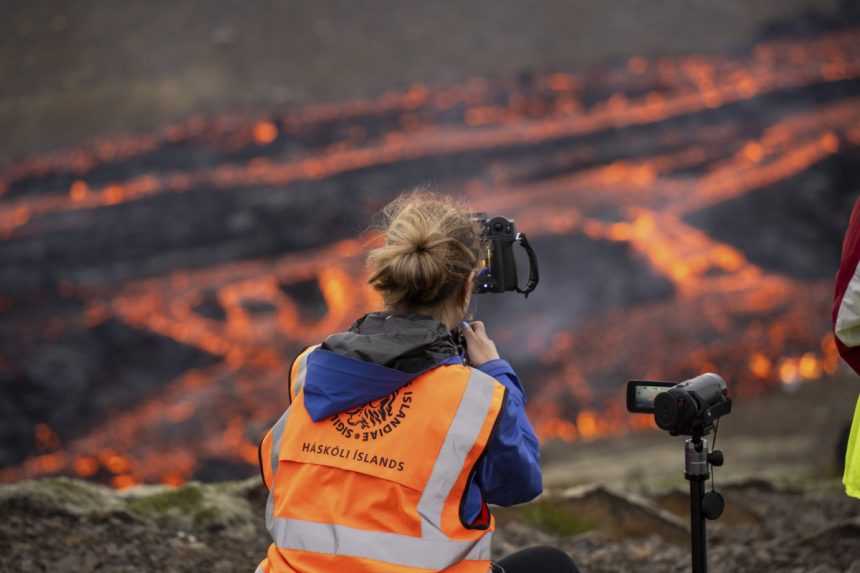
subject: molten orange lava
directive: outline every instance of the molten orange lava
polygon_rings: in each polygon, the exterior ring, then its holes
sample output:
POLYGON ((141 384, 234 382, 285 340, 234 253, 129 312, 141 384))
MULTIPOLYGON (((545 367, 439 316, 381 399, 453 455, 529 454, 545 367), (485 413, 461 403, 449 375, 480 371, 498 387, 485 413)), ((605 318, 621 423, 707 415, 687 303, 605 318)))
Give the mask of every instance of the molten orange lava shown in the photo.
MULTIPOLYGON (((512 216, 531 237, 581 233, 592 239, 622 244, 672 284, 676 296, 630 309, 611 309, 574 327, 563 325, 525 342, 548 373, 531 391, 530 413, 542 439, 587 440, 653 426, 651 418, 626 415, 617 387, 597 384, 619 368, 632 365, 645 376, 692 374, 711 368, 725 374, 740 397, 834 373, 839 358, 827 328, 831 281, 804 281, 772 273, 751 262, 740 249, 719 241, 687 222, 689 214, 794 176, 848 146, 860 146, 860 100, 840 100, 780 119, 757 136, 748 136, 737 120, 706 128, 682 145, 668 145, 661 154, 605 163, 534 182, 521 178, 522 165, 493 165, 486 180, 468 181, 462 187, 475 209, 512 216), (566 400, 575 402, 574 415, 559 406, 566 400), (608 206, 618 213, 611 218, 599 214, 608 206)), ((451 89, 414 88, 371 101, 309 107, 280 120, 249 122, 242 118, 193 119, 155 134, 107 142, 22 163, 0 178, 0 241, 38 232, 36 221, 57 214, 72 214, 158 195, 207 188, 213 193, 242 186, 282 186, 412 160, 549 143, 583 135, 582 149, 545 158, 549 165, 589 160, 597 151, 585 138, 611 129, 649 125, 746 101, 762 94, 860 78, 860 30, 851 30, 811 39, 774 42, 758 46, 750 57, 631 58, 623 69, 607 72, 607 86, 629 77, 660 80, 661 89, 638 94, 616 93, 589 106, 583 97, 584 79, 570 74, 550 74, 540 80, 555 96, 542 104, 513 91, 507 100, 492 99, 490 83, 479 79, 451 89), (277 140, 331 121, 398 116, 394 129, 374 138, 362 125, 353 125, 336 144, 304 153, 221 164, 215 168, 139 173, 119 181, 92 182, 87 175, 98 166, 133 158, 179 141, 209 144, 227 133, 232 145, 277 147, 277 140), (61 193, 4 197, 14 180, 54 172, 74 172, 74 182, 61 193), (433 121, 433 112, 463 108, 460 123, 433 121)), ((257 464, 257 441, 285 404, 289 360, 298 351, 382 304, 367 283, 363 260, 368 238, 358 237, 272 259, 227 263, 126 283, 120 290, 91 292, 82 283, 63 286, 89 301, 83 320, 92 325, 110 318, 199 349, 217 358, 215 365, 185 372, 164 385, 151 399, 112 415, 84 435, 62 444, 54 430, 41 423, 33 436, 39 453, 16 467, 0 469, 0 482, 53 473, 72 473, 123 488, 144 482, 178 484, 190 479, 206 458, 257 464), (326 306, 323 316, 306 316, 284 286, 314 281, 326 306), (203 316, 195 309, 210 296, 224 312, 224 319, 203 316)))

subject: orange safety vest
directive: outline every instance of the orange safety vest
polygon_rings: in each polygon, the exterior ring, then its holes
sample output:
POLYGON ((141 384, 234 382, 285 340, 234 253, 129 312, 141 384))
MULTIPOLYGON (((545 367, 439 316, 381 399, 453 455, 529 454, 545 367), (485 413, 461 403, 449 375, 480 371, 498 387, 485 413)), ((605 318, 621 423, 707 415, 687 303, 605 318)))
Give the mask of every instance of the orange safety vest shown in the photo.
POLYGON ((291 368, 291 404, 261 443, 262 474, 269 491, 266 510, 266 525, 274 541, 257 569, 257 573, 420 573, 488 573, 490 569, 490 543, 495 524, 491 514, 482 526, 464 525, 460 511, 469 479, 486 446, 502 408, 505 386, 483 372, 463 365, 443 365, 426 372, 392 394, 318 422, 313 422, 304 406, 303 390, 311 347, 299 356, 291 368))

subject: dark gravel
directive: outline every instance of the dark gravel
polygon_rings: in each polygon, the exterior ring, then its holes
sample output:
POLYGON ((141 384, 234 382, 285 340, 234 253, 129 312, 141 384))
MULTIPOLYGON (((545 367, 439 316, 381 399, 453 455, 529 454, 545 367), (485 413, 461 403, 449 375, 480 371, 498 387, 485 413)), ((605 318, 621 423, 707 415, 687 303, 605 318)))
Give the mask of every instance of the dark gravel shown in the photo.
MULTIPOLYGON (((175 490, 152 489, 123 494, 75 480, 52 479, 0 487, 0 571, 102 571, 135 572, 252 571, 269 543, 263 524, 264 493, 254 480, 201 486, 194 483, 175 490)), ((845 497, 834 483, 790 489, 778 488, 761 480, 723 487, 730 506, 721 520, 710 525, 710 564, 713 573, 774 572, 856 573, 860 568, 860 502, 845 497)), ((571 553, 585 573, 616 573, 638 571, 677 573, 689 570, 689 554, 684 544, 655 535, 626 535, 604 522, 592 523, 593 530, 571 537, 561 537, 532 525, 530 506, 504 512, 495 540, 495 554, 500 556, 530 545, 551 543, 571 553)), ((598 497, 627 519, 627 528, 637 528, 636 519, 652 519, 619 498, 598 497)), ((644 501, 685 516, 686 496, 670 492, 644 501)), ((560 507, 569 502, 561 500, 552 503, 560 507)))

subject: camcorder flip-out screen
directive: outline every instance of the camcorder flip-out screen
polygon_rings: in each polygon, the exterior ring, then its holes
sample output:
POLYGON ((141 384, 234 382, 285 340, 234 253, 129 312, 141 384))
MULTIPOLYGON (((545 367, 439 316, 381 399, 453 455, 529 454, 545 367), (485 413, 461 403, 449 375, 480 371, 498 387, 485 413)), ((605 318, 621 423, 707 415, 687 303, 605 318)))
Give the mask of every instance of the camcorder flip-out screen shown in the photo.
POLYGON ((629 412, 636 413, 654 413, 654 401, 657 395, 676 385, 676 383, 668 382, 640 381, 629 381, 627 385, 627 408, 629 412))

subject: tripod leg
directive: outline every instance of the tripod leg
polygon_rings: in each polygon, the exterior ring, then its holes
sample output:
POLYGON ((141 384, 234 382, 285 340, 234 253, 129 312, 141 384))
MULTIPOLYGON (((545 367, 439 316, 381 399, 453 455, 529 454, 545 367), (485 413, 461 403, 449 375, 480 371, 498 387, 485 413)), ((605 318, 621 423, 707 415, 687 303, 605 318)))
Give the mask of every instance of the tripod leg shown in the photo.
POLYGON ((693 479, 688 478, 690 482, 691 522, 691 541, 692 569, 693 573, 707 573, 707 552, 706 529, 706 520, 702 508, 702 504, 704 493, 705 478, 696 475, 693 479))

